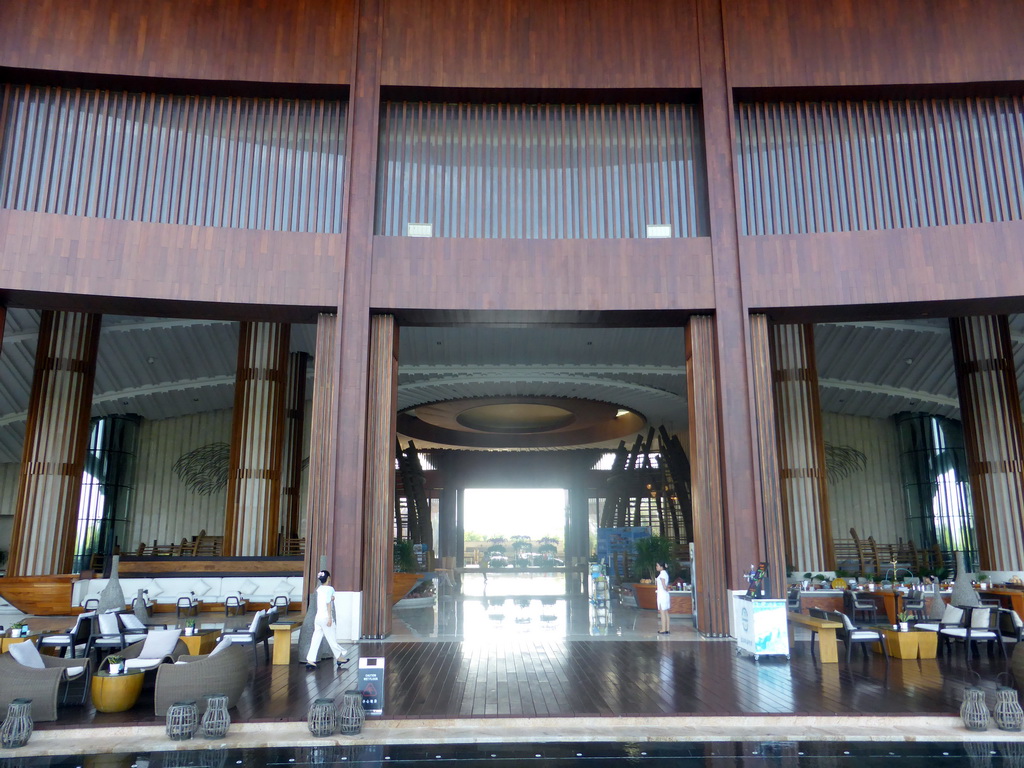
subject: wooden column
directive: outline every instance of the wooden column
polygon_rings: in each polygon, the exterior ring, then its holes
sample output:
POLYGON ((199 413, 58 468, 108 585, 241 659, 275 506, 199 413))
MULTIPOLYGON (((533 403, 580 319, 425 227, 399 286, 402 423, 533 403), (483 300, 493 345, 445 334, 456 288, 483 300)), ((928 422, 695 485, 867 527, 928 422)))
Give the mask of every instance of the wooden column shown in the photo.
POLYGON ((304 352, 296 352, 289 355, 287 366, 287 376, 285 396, 284 431, 282 452, 280 530, 284 537, 295 538, 299 536, 302 457, 304 446, 304 417, 307 373, 309 354, 304 352))
POLYGON ((695 546, 698 622, 698 630, 709 636, 724 636, 729 634, 729 610, 726 576, 727 567, 725 519, 723 514, 718 391, 715 363, 715 319, 706 315, 691 316, 686 327, 686 369, 688 393, 689 437, 691 452, 693 514, 693 539, 695 546))
POLYGON ((393 563, 393 523, 396 443, 395 422, 397 406, 398 357, 397 330, 393 315, 374 315, 371 321, 369 395, 366 431, 367 472, 364 507, 363 570, 363 636, 369 638, 384 638, 391 632, 391 603, 393 563))
POLYGON ((715 356, 709 362, 718 372, 720 405, 722 501, 728 534, 725 566, 718 576, 735 588, 747 586, 741 574, 750 564, 765 558, 761 517, 760 480, 752 403, 753 395, 748 356, 748 321, 741 276, 735 183, 733 99, 724 31, 722 0, 696 0, 702 92, 702 111, 705 142, 715 301, 715 356))
POLYGON ((771 336, 780 487, 789 562, 796 570, 817 572, 834 568, 834 551, 827 492, 825 458, 814 344, 813 326, 809 324, 780 324, 773 327, 771 336))
POLYGON ((85 455, 90 427, 90 413, 102 315, 84 313, 44 311, 42 315, 27 420, 17 501, 14 518, 8 572, 12 576, 46 575, 71 572, 74 540, 85 455))
POLYGON ((778 448, 775 425, 776 421, 773 396, 770 342, 770 323, 764 314, 752 314, 750 318, 750 334, 751 364, 754 383, 753 389, 761 479, 761 516, 764 534, 764 557, 767 562, 769 578, 769 596, 779 598, 785 595, 787 561, 784 517, 780 497, 779 481, 778 448))
POLYGON ((380 95, 380 64, 383 18, 382 0, 358 0, 354 50, 353 78, 350 89, 346 163, 345 222, 346 258, 339 312, 343 332, 339 334, 338 381, 335 444, 345 449, 335 451, 336 473, 332 499, 334 521, 331 533, 331 568, 335 588, 342 591, 359 591, 364 583, 362 558, 364 485, 366 480, 366 445, 363 426, 367 423, 367 351, 369 347, 370 297, 380 95))
POLYGON ((224 546, 225 556, 266 556, 275 554, 279 522, 281 486, 282 445, 284 436, 284 411, 290 329, 286 324, 245 322, 240 324, 240 334, 233 415, 224 546))
POLYGON ((333 530, 334 492, 335 485, 337 417, 336 398, 338 326, 336 314, 321 313, 318 317, 317 327, 310 429, 310 446, 309 475, 306 510, 305 581, 303 594, 309 594, 316 586, 315 575, 321 568, 321 557, 328 555, 333 530))
POLYGON ((976 316, 950 319, 953 350, 979 551, 980 567, 984 570, 1020 570, 1024 565, 1024 433, 1008 319, 1004 316, 976 316))

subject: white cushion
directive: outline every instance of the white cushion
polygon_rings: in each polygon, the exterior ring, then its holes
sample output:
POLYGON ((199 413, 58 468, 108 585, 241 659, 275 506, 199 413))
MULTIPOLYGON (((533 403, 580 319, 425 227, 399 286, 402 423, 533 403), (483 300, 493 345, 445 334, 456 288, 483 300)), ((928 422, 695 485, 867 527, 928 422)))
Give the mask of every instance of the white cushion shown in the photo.
POLYGON ((146 625, 133 614, 126 613, 121 615, 121 620, 126 630, 146 630, 146 625))
POLYGON ((1024 622, 1015 610, 1009 609, 1003 609, 1010 614, 1014 627, 1019 628, 1024 626, 1024 622))
POLYGON ((294 589, 294 583, 287 579, 283 579, 275 585, 273 589, 274 594, 286 596, 290 598, 291 594, 294 589))
POLYGON ((84 674, 85 670, 85 666, 73 666, 65 669, 65 676, 69 679, 74 679, 84 674))
POLYGON ((915 623, 915 628, 919 630, 938 632, 941 628, 939 624, 931 623, 915 623))
POLYGON ((941 624, 959 624, 963 617, 963 610, 952 605, 946 605, 943 615, 940 621, 941 624))
POLYGON ((213 656, 220 652, 225 648, 229 647, 233 642, 232 638, 228 637, 222 637, 215 647, 208 656, 213 656))
POLYGON ((879 639, 879 635, 877 632, 870 630, 855 630, 850 633, 851 640, 864 639, 864 638, 879 639))
POLYGON ((990 619, 990 608, 974 608, 971 614, 971 625, 972 629, 986 629, 989 627, 990 619))
POLYGON ((248 579, 238 586, 240 596, 243 594, 253 594, 259 586, 259 584, 249 579, 248 579))
POLYGON ((163 657, 159 658, 153 659, 138 658, 125 660, 125 665, 126 669, 132 669, 149 670, 158 667, 163 661, 163 657))
POLYGON ((849 631, 855 629, 855 626, 850 618, 846 614, 842 613, 837 613, 840 619, 844 625, 845 630, 849 631))
POLYGON ((253 619, 249 627, 249 631, 254 633, 256 630, 261 619, 265 614, 265 610, 260 610, 255 614, 253 619))
POLYGON ((30 640, 10 645, 9 651, 14 659, 23 666, 38 669, 45 669, 45 664, 35 645, 30 640))
POLYGON ((190 589, 190 591, 195 593, 195 597, 200 597, 209 593, 212 589, 211 585, 204 580, 200 579, 195 579, 190 589))
POLYGON ((148 633, 138 658, 141 659, 160 660, 172 653, 181 633, 181 629, 167 629, 165 630, 153 630, 148 633))
MULTIPOLYGON (((972 639, 993 639, 997 636, 993 631, 985 629, 971 629, 970 634, 972 639)), ((967 628, 946 628, 941 631, 941 634, 954 637, 962 638, 966 638, 967 632, 967 628)))
POLYGON ((98 619, 100 634, 109 635, 119 634, 121 630, 117 613, 104 613, 99 615, 98 619))

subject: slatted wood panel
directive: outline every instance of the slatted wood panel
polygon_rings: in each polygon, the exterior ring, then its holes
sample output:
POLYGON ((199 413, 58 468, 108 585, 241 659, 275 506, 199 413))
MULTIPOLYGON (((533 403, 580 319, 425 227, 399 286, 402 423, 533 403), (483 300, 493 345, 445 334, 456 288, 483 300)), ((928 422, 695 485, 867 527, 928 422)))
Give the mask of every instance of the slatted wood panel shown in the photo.
POLYGON ((398 330, 393 315, 374 315, 371 320, 366 450, 367 474, 365 493, 362 553, 363 557, 363 613, 362 636, 374 638, 386 637, 391 632, 391 580, 393 575, 393 513, 394 507, 396 434, 395 427, 398 375, 398 330))
POLYGON ((907 228, 1017 220, 1024 218, 1024 100, 1020 97, 1003 98, 771 103, 742 103, 736 106, 737 141, 736 160, 741 193, 740 226, 742 234, 782 234, 907 228))
POLYGON ((71 572, 75 530, 87 442, 101 321, 101 315, 84 313, 43 311, 41 318, 21 468, 21 476, 12 534, 8 574, 16 576, 43 575, 71 572))
POLYGON ((647 225, 669 225, 674 238, 707 235, 703 150, 697 106, 684 104, 610 105, 551 104, 459 104, 386 102, 382 109, 375 234, 405 235, 409 223, 430 223, 435 237, 504 238, 645 238, 647 225))
POLYGON ((753 392, 760 474, 761 509, 765 554, 769 576, 770 597, 783 598, 787 566, 784 513, 781 500, 779 476, 779 461, 776 432, 776 419, 771 380, 770 323, 765 314, 755 313, 750 315, 750 350, 753 379, 753 392))
MULTIPOLYGON (((819 664, 807 641, 797 641, 791 661, 766 658, 756 664, 747 654, 737 656, 733 642, 581 641, 539 635, 521 639, 496 639, 492 642, 363 643, 351 654, 385 658, 385 720, 424 718, 569 717, 778 714, 817 715, 895 715, 921 714, 951 715, 958 711, 965 682, 962 655, 923 661, 892 661, 887 668, 881 655, 873 654, 865 659, 857 648, 851 663, 819 664)), ((257 664, 252 681, 231 713, 233 722, 303 721, 312 700, 322 697, 338 698, 356 685, 355 661, 340 675, 328 664, 309 674, 297 663, 285 668, 257 664)), ((146 689, 135 707, 125 713, 97 714, 91 706, 62 708, 59 723, 37 723, 38 730, 79 725, 163 724, 152 712, 152 689, 146 689)), ((973 666, 981 672, 981 683, 991 702, 1002 662, 983 653, 973 666)))
POLYGON ((276 554, 281 493, 281 456, 285 425, 285 403, 290 325, 278 323, 247 323, 240 324, 238 363, 237 367, 223 552, 230 556, 268 556, 276 554))
POLYGON ((282 450, 282 487, 280 521, 281 539, 295 539, 299 537, 300 501, 304 439, 305 398, 309 354, 304 352, 294 352, 289 354, 285 403, 285 435, 282 450))
POLYGON ((8 85, 4 86, 0 131, 0 206, 14 209, 149 222, 304 232, 340 232, 346 113, 344 102, 186 96, 8 85))
MULTIPOLYGON (((314 373, 310 422, 308 487, 304 526, 306 542, 304 571, 305 575, 304 594, 308 593, 320 566, 320 557, 330 552, 329 544, 333 527, 333 502, 336 477, 332 449, 337 429, 337 396, 335 386, 338 361, 338 319, 336 314, 323 313, 318 316, 314 362, 314 373)), ((334 570, 329 563, 328 570, 334 570)))
POLYGON ((1009 570, 1018 566, 1024 546, 1024 426, 1016 380, 1012 342, 1007 317, 990 315, 950 319, 957 383, 967 456, 981 568, 987 570, 1009 570))
POLYGON ((725 636, 729 630, 728 613, 722 576, 727 571, 725 524, 722 496, 722 462, 718 447, 720 443, 718 379, 715 362, 715 319, 709 316, 697 315, 691 317, 686 327, 686 366, 688 418, 691 432, 690 445, 696 448, 690 455, 692 472, 691 483, 693 514, 693 538, 697 555, 695 582, 706 586, 698 589, 698 621, 701 632, 711 636, 725 636))
POLYGON ((788 563, 801 571, 817 571, 835 569, 825 472, 825 460, 821 426, 821 417, 812 324, 775 324, 771 330, 772 371, 775 406, 781 498, 786 529, 788 563))

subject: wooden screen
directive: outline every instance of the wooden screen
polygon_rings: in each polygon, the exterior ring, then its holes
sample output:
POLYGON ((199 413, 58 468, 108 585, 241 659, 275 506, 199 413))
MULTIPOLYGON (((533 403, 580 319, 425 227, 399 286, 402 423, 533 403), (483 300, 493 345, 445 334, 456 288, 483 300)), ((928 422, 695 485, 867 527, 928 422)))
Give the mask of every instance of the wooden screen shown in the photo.
POLYGON ((5 85, 0 113, 0 207, 32 211, 150 222, 302 232, 335 233, 341 230, 346 106, 343 102, 170 95, 5 85))
POLYGON ((406 235, 408 224, 431 224, 433 237, 470 238, 634 238, 646 236, 646 225, 670 225, 672 237, 705 236, 708 228, 706 182, 698 107, 686 104, 611 105, 545 104, 537 105, 386 102, 382 105, 375 232, 380 235, 406 235))
POLYGON ((737 165, 740 188, 741 233, 749 235, 814 233, 903 228, 1022 220, 1024 211, 1024 98, 1004 98, 837 102, 747 103, 737 104, 737 165))

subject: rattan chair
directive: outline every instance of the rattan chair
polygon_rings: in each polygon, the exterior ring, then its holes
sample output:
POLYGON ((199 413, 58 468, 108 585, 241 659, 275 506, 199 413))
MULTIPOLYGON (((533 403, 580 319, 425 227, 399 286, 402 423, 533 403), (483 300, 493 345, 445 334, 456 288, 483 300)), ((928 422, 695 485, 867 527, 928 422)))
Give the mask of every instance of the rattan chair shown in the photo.
POLYGON ((205 696, 211 694, 223 694, 228 696, 228 708, 234 707, 249 681, 251 667, 248 658, 248 651, 239 646, 224 640, 211 654, 199 656, 183 655, 177 660, 182 663, 161 665, 157 670, 154 697, 155 716, 164 716, 168 708, 176 702, 194 700, 201 714, 205 709, 206 703, 205 696))
POLYGON ((992 653, 994 645, 998 646, 1001 654, 1006 658, 1006 653, 999 630, 999 609, 986 607, 958 606, 963 612, 963 620, 959 626, 951 627, 943 627, 939 629, 939 638, 945 648, 949 648, 952 642, 963 642, 965 649, 965 659, 969 661, 972 650, 977 656, 977 641, 984 641, 988 643, 989 653, 992 653))
POLYGON ((91 667, 87 659, 65 658, 47 655, 40 655, 44 668, 40 669, 22 665, 10 652, 0 655, 0 711, 6 712, 11 701, 17 698, 28 698, 32 700, 31 714, 34 721, 43 722, 57 720, 59 705, 83 705, 88 695, 91 679, 91 667))
POLYGON ((276 610, 273 614, 273 619, 266 610, 260 610, 254 616, 248 628, 244 629, 227 629, 222 632, 220 642, 229 637, 234 643, 252 643, 254 659, 258 664, 257 646, 261 641, 264 645, 266 662, 270 663, 269 641, 272 634, 269 625, 276 617, 276 610))

